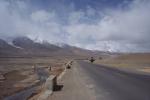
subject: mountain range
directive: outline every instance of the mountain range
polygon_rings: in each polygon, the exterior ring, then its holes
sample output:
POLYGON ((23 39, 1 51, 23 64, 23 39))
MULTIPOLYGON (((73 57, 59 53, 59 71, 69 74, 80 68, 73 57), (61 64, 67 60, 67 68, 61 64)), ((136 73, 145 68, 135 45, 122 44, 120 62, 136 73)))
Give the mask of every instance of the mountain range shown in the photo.
POLYGON ((39 43, 41 42, 36 42, 33 40, 27 37, 23 37, 25 36, 21 37, 18 37, 14 38, 11 42, 8 42, 2 39, 0 39, 0 57, 47 57, 56 56, 71 57, 69 56, 76 57, 87 57, 94 56, 107 55, 108 53, 100 51, 95 51, 84 49, 78 47, 72 46, 65 44, 64 44, 60 46, 52 44, 46 41, 39 43))

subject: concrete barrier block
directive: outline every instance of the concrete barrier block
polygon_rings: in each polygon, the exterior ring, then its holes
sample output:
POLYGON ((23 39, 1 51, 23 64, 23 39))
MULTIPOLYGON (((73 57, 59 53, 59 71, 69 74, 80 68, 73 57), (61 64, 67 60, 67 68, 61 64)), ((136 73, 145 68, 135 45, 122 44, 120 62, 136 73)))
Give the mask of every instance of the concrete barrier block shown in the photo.
POLYGON ((46 81, 44 87, 44 89, 52 91, 54 90, 54 86, 58 85, 57 84, 57 79, 55 75, 53 75, 49 76, 49 77, 46 81))
POLYGON ((47 99, 52 93, 52 91, 47 90, 45 91, 39 96, 37 100, 47 100, 47 99))
POLYGON ((61 74, 57 77, 57 81, 61 80, 64 75, 66 72, 66 66, 63 66, 64 69, 62 73, 61 71, 61 74))
POLYGON ((54 89, 54 88, 57 84, 57 77, 54 75, 50 75, 47 79, 45 83, 43 88, 44 88, 42 93, 41 94, 38 98, 38 100, 47 100, 47 99, 52 93, 54 89))

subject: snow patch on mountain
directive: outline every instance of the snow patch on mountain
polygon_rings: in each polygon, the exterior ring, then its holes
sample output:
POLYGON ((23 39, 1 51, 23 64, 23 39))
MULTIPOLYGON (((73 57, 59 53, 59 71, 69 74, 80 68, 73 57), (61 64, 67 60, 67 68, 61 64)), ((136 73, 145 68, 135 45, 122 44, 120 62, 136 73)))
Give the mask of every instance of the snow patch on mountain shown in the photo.
POLYGON ((21 47, 15 45, 15 43, 14 45, 12 41, 8 41, 10 42, 6 42, 13 47, 14 47, 18 49, 24 49, 21 47))

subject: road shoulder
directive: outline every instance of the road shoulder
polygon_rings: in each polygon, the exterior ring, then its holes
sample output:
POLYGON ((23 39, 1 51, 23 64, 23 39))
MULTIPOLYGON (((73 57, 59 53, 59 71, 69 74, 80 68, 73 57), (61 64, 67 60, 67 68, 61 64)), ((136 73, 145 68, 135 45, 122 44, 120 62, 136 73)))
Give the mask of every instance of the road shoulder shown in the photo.
POLYGON ((86 80, 87 78, 87 76, 85 76, 84 71, 82 69, 81 70, 79 66, 75 61, 72 66, 70 70, 69 68, 64 76, 58 83, 59 86, 62 86, 62 89, 54 92, 52 96, 49 97, 49 100, 95 100, 95 98, 94 93, 92 89, 92 85, 88 85, 86 80))

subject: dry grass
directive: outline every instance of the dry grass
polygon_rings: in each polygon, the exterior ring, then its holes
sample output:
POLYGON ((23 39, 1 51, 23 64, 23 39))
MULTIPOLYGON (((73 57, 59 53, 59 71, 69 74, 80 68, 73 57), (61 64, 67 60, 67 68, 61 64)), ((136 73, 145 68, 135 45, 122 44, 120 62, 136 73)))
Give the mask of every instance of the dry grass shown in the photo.
POLYGON ((138 70, 141 70, 145 72, 150 72, 146 70, 149 70, 144 68, 150 68, 149 65, 150 67, 150 54, 148 53, 138 53, 140 54, 136 53, 138 54, 124 54, 114 57, 106 58, 108 59, 98 60, 96 62, 97 64, 101 64, 109 66, 117 67, 122 68, 130 68, 138 70))
POLYGON ((150 67, 148 68, 139 69, 139 71, 150 73, 150 67))

